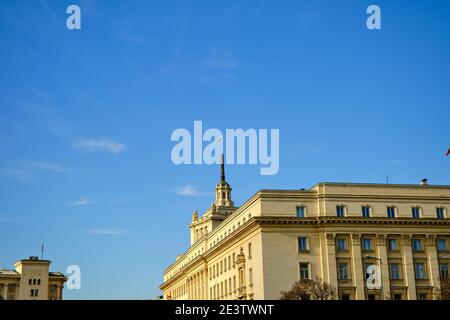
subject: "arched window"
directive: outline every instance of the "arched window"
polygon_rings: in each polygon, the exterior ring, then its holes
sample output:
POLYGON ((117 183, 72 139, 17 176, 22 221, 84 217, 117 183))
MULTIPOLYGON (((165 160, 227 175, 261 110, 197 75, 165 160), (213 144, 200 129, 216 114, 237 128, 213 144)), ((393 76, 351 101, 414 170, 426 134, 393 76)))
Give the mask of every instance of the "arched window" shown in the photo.
POLYGON ((38 279, 37 284, 40 285, 40 279, 38 279))
POLYGON ((33 279, 33 285, 36 285, 37 281, 36 279, 33 279))
POLYGON ((32 283, 32 279, 29 279, 29 285, 33 284, 32 283))

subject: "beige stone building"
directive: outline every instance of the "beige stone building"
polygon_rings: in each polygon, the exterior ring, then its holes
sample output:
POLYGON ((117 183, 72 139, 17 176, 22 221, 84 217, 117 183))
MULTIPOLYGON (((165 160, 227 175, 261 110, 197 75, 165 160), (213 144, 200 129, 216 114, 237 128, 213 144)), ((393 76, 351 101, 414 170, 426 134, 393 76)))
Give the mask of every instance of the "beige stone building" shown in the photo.
POLYGON ((14 265, 16 270, 10 270, 0 269, 0 300, 62 300, 64 283, 67 281, 67 277, 60 272, 49 272, 49 267, 52 261, 46 260, 42 260, 32 256, 27 259, 20 260, 14 265))
POLYGON ((448 283, 450 258, 449 252, 450 234, 450 220, 447 215, 450 205, 450 186, 428 185, 426 180, 416 185, 349 183, 319 183, 306 190, 260 190, 240 207, 235 207, 231 197, 231 187, 225 180, 223 164, 221 178, 216 187, 216 200, 201 217, 195 211, 190 226, 191 247, 164 271, 162 290, 164 299, 279 299, 281 291, 288 290, 296 280, 304 278, 320 278, 336 287, 340 299, 436 299, 441 289, 441 283, 448 283), (377 266, 381 281, 376 286, 368 285, 368 268, 372 265, 377 266))

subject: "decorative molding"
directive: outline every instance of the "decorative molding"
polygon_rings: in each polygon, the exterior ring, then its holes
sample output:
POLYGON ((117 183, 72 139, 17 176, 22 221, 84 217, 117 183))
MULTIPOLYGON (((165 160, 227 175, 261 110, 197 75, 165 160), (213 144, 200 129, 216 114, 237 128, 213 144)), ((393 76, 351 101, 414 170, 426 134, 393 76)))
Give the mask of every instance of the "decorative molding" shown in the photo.
POLYGON ((378 225, 382 224, 389 225, 422 225, 445 226, 450 226, 450 219, 448 218, 443 219, 433 218, 425 218, 417 219, 406 217, 387 218, 383 217, 372 217, 368 218, 362 217, 339 217, 325 216, 304 218, 288 217, 266 216, 256 216, 255 219, 258 224, 311 224, 319 226, 338 225, 349 225, 353 224, 362 225, 378 225))
POLYGON ((327 242, 327 245, 334 245, 335 243, 335 234, 333 233, 325 233, 324 236, 327 242))
POLYGON ((428 246, 432 246, 436 245, 436 241, 437 237, 435 234, 427 234, 426 237, 426 243, 428 246))
POLYGON ((360 241, 361 235, 360 233, 353 233, 351 234, 352 244, 356 245, 360 245, 360 241))
POLYGON ((378 234, 376 235, 377 241, 377 245, 380 246, 385 246, 386 244, 386 234, 378 234))
POLYGON ((411 246, 411 235, 407 234, 403 234, 401 235, 402 243, 403 245, 407 245, 411 246))

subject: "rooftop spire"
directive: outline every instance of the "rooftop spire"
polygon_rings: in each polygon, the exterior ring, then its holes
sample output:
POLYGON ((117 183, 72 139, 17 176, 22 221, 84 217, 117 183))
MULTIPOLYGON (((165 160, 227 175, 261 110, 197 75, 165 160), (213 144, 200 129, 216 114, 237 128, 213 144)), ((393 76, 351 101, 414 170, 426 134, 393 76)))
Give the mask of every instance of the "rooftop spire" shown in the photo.
POLYGON ((217 183, 216 188, 216 199, 215 204, 218 208, 223 206, 228 207, 233 207, 234 205, 232 200, 231 199, 231 189, 230 184, 226 182, 225 177, 225 171, 224 156, 223 152, 221 156, 220 171, 220 181, 217 183))
POLYGON ((221 173, 220 180, 221 182, 225 182, 225 175, 224 160, 224 155, 222 152, 221 159, 221 173))

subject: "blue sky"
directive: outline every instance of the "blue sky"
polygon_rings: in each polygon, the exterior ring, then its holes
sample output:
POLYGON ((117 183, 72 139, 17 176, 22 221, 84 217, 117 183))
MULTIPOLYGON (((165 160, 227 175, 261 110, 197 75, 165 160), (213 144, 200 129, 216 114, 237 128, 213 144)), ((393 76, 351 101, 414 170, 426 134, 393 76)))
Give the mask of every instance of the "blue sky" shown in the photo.
POLYGON ((256 165, 227 166, 227 179, 232 184, 234 200, 239 205, 261 188, 304 188, 320 181, 385 182, 387 174, 391 183, 416 183, 425 176, 434 184, 450 184, 449 158, 443 157, 449 146, 450 92, 450 1, 370 1, 359 0, 325 1, 311 0, 289 1, 0 1, 0 266, 10 268, 17 259, 40 254, 40 244, 45 241, 45 257, 53 260, 52 269, 63 271, 71 264, 80 265, 82 274, 82 290, 65 290, 66 299, 150 299, 159 294, 162 272, 188 245, 188 226, 193 209, 205 210, 213 200, 213 188, 218 179, 218 167, 205 165, 175 166, 170 159, 172 131, 178 127, 192 130, 194 120, 202 120, 204 128, 280 128, 280 170, 276 176, 261 176, 256 165), (366 7, 377 3, 382 9, 382 30, 372 32, 366 28, 366 7), (81 7, 82 30, 66 29, 66 7, 75 3, 81 7))

